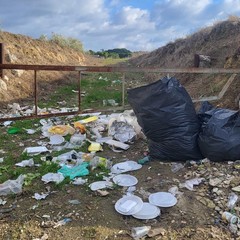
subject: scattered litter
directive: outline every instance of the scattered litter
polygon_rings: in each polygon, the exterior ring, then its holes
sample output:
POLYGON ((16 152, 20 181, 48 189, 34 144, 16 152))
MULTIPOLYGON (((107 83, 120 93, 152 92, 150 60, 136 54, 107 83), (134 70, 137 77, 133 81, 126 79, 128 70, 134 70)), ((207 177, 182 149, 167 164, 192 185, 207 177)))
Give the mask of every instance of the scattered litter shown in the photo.
POLYGON ((106 99, 108 100, 103 100, 103 106, 118 106, 119 104, 113 99, 106 99))
POLYGON ((31 135, 36 133, 36 130, 30 129, 24 129, 27 133, 27 134, 31 135))
POLYGON ((234 224, 237 223, 239 220, 239 218, 235 215, 229 212, 226 212, 226 211, 222 213, 222 219, 228 221, 226 222, 234 224))
POLYGON ((74 145, 78 145, 80 146, 82 145, 84 140, 86 140, 86 134, 75 134, 73 135, 72 135, 70 139, 70 143, 74 145))
POLYGON ((151 228, 151 226, 145 226, 141 227, 135 227, 131 229, 131 236, 135 239, 133 240, 138 240, 143 238, 143 237, 147 235, 151 228))
POLYGON ((32 158, 28 160, 24 160, 20 162, 15 164, 16 166, 23 167, 33 167, 34 165, 34 161, 32 158))
POLYGON ((83 123, 83 124, 92 122, 98 120, 98 116, 93 116, 89 117, 85 119, 84 119, 77 122, 83 123))
POLYGON ((0 205, 4 205, 8 202, 7 201, 0 198, 0 205))
POLYGON ((160 214, 160 209, 156 206, 147 202, 144 202, 141 210, 138 212, 132 215, 135 218, 145 220, 149 219, 153 219, 159 216, 160 214))
POLYGON ((96 142, 91 142, 91 143, 88 148, 89 153, 90 152, 94 152, 103 151, 101 144, 96 142))
POLYGON ((53 227, 53 228, 57 228, 57 227, 65 225, 65 224, 70 222, 73 220, 69 218, 64 218, 64 219, 59 221, 56 223, 55 224, 53 227))
POLYGON ((10 125, 14 122, 12 121, 6 121, 4 122, 3 123, 3 124, 5 127, 10 125))
POLYGON ((45 199, 49 194, 50 193, 46 193, 38 194, 40 193, 35 193, 33 197, 34 199, 39 200, 45 199))
POLYGON ((120 174, 114 177, 113 178, 114 183, 120 186, 122 186, 127 187, 136 185, 138 182, 137 178, 133 176, 126 174, 120 174))
POLYGON ((63 174, 59 173, 49 173, 45 174, 44 176, 42 176, 41 180, 45 183, 54 182, 58 184, 59 183, 63 181, 64 179, 64 178, 63 174))
POLYGON ((71 180, 75 178, 75 177, 79 177, 88 175, 89 174, 89 170, 86 168, 90 165, 88 164, 90 163, 84 162, 83 163, 74 167, 70 168, 67 166, 66 165, 62 166, 62 168, 58 170, 58 173, 60 173, 65 177, 69 176, 71 180))
POLYGON ((12 127, 7 130, 8 134, 16 134, 20 132, 20 129, 15 127, 12 127))
POLYGON ((133 195, 129 196, 125 196, 117 201, 115 204, 115 208, 118 213, 125 215, 131 215, 135 214, 141 210, 143 206, 143 202, 141 198, 137 196, 133 195))
POLYGON ((109 133, 108 131, 109 136, 111 136, 115 139, 123 143, 128 142, 132 142, 134 139, 136 135, 136 132, 135 132, 133 127, 127 123, 125 122, 119 122, 115 120, 115 121, 112 122, 110 126, 109 124, 109 133))
POLYGON ((24 175, 20 175, 16 180, 8 180, 1 184, 0 185, 0 196, 4 195, 13 194, 17 194, 22 192, 22 187, 24 180, 24 175))
POLYGON ((193 179, 187 180, 186 182, 179 185, 180 188, 184 188, 184 187, 191 191, 195 190, 193 189, 194 185, 198 185, 205 179, 203 178, 195 178, 193 179))
POLYGON ((0 163, 3 163, 4 161, 4 157, 0 158, 0 163))
POLYGON ((177 201, 176 197, 172 194, 168 192, 155 192, 157 193, 150 194, 149 199, 149 203, 150 203, 156 206, 163 207, 170 207, 174 206, 177 202, 177 201))
POLYGON ((181 163, 172 163, 171 167, 171 171, 174 173, 175 173, 184 168, 184 165, 181 163))
POLYGON ((86 132, 86 127, 82 124, 79 122, 74 122, 74 128, 78 129, 79 130, 81 134, 85 134, 86 132))
POLYGON ((80 204, 80 201, 76 199, 72 200, 67 201, 71 204, 76 205, 80 204))
POLYGON ((92 158, 89 162, 89 164, 92 170, 97 169, 95 168, 99 168, 110 169, 112 167, 112 163, 109 159, 101 157, 96 156, 92 158))
POLYGON ((238 201, 238 195, 236 195, 236 194, 232 192, 233 193, 230 193, 228 198, 227 207, 232 210, 235 206, 237 201, 238 201))
POLYGON ((138 170, 142 168, 142 165, 137 163, 138 162, 128 160, 127 161, 119 163, 116 164, 112 166, 111 171, 113 173, 118 174, 130 171, 138 170))
POLYGON ((150 161, 150 157, 149 156, 145 156, 145 157, 139 160, 138 161, 139 164, 143 165, 149 162, 150 161))
POLYGON ((61 135, 52 135, 54 136, 50 136, 50 142, 48 142, 52 145, 58 145, 62 144, 65 140, 61 135))
POLYGON ((25 152, 30 155, 35 155, 46 152, 50 152, 49 151, 46 147, 42 146, 39 146, 35 147, 29 147, 25 148, 23 152, 25 152))
POLYGON ((113 147, 112 148, 114 151, 116 147, 117 148, 120 149, 118 148, 125 150, 129 149, 130 146, 127 144, 123 143, 119 141, 113 140, 109 140, 105 142, 107 144, 113 147))
POLYGON ((79 178, 75 178, 72 183, 72 184, 77 185, 82 185, 86 183, 87 181, 87 180, 80 177, 79 178))
POLYGON ((72 134, 70 135, 74 134, 75 130, 74 128, 69 125, 57 125, 55 126, 51 126, 48 130, 49 133, 60 135, 65 136, 68 134, 72 134))
POLYGON ((105 196, 109 195, 109 192, 105 190, 96 190, 99 195, 104 197, 105 196))
POLYGON ((171 187, 168 191, 168 192, 177 197, 183 195, 183 194, 184 193, 179 191, 177 186, 175 186, 171 187))
POLYGON ((89 185, 90 189, 93 191, 94 191, 106 188, 111 188, 113 185, 113 183, 108 181, 96 181, 98 182, 94 182, 89 185))
POLYGON ((151 229, 148 233, 147 232, 148 237, 152 238, 158 235, 160 235, 164 236, 166 234, 166 230, 160 227, 158 228, 151 229))

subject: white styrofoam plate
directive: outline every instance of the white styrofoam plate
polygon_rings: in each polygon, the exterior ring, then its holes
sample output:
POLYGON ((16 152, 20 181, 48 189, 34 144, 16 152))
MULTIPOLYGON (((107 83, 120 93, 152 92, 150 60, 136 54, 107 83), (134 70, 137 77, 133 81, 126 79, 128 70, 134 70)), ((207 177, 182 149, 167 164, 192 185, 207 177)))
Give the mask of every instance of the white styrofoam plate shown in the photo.
POLYGON ((149 202, 154 205, 156 206, 163 207, 170 207, 174 206, 177 202, 177 200, 175 196, 168 192, 158 192, 149 195, 149 202))
POLYGON ((143 202, 141 198, 137 196, 132 195, 130 196, 125 196, 117 201, 115 204, 115 208, 118 213, 125 215, 132 215, 138 212, 142 209, 143 205, 143 202))
POLYGON ((94 182, 89 185, 90 189, 93 191, 99 190, 101 189, 108 188, 112 186, 112 183, 107 181, 96 181, 98 182, 94 182))
POLYGON ((128 187, 136 185, 138 182, 137 178, 133 176, 126 174, 120 174, 114 177, 113 178, 113 182, 118 185, 121 186, 128 187))
POLYGON ((53 145, 57 145, 62 144, 65 140, 63 136, 59 135, 54 135, 50 136, 50 142, 49 143, 53 145))
POLYGON ((126 172, 131 171, 137 170, 143 167, 141 166, 143 165, 136 163, 138 162, 132 161, 124 161, 126 162, 121 162, 114 165, 113 166, 111 169, 111 170, 112 173, 116 173, 117 174, 126 172))
POLYGON ((160 215, 160 210, 157 206, 150 204, 152 203, 144 202, 143 205, 142 209, 138 212, 134 214, 133 215, 134 218, 146 220, 149 219, 153 219, 160 215))

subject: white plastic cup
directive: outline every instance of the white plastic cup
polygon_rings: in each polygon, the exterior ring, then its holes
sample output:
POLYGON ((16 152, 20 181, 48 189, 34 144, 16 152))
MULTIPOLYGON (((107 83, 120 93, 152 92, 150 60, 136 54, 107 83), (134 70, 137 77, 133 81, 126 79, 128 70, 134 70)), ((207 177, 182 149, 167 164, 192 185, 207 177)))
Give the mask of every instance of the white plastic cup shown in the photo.
POLYGON ((151 228, 151 226, 145 226, 141 227, 138 227, 132 228, 131 235, 134 239, 136 238, 140 238, 145 236, 146 235, 147 235, 151 228))
POLYGON ((239 218, 238 217, 234 215, 229 212, 225 212, 227 211, 223 212, 222 216, 222 220, 223 219, 230 223, 235 224, 239 221, 239 218))

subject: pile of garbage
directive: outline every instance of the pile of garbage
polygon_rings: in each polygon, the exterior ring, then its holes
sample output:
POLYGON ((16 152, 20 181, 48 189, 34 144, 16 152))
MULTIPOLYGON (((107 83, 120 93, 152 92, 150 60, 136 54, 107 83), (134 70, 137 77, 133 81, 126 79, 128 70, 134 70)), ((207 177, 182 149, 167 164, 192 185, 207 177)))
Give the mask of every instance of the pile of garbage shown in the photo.
MULTIPOLYGON (((57 173, 48 173, 41 178, 45 183, 52 182, 60 183, 67 177, 76 182, 78 181, 77 177, 85 176, 89 174, 89 169, 93 170, 98 167, 103 167, 107 169, 110 169, 112 165, 111 159, 109 159, 97 156, 96 153, 103 150, 103 146, 107 146, 116 152, 121 152, 127 150, 135 139, 142 137, 141 129, 137 122, 135 115, 132 111, 126 111, 119 114, 101 115, 101 113, 87 114, 81 115, 81 120, 73 122, 72 124, 66 124, 59 118, 41 119, 40 122, 41 140, 37 142, 38 146, 26 147, 23 152, 26 153, 29 158, 17 163, 16 166, 21 167, 31 167, 36 166, 32 157, 30 157, 39 154, 44 154, 47 156, 41 157, 41 161, 48 161, 59 164, 60 168, 57 173), (52 151, 61 151, 64 150, 71 150, 55 157, 50 156, 52 151), (76 150, 88 142, 88 152, 78 152, 76 150), (107 132, 107 136, 102 135, 107 132), (69 140, 65 140, 67 135, 69 140)), ((7 195, 12 193, 16 194, 22 192, 22 185, 25 177, 21 175, 15 180, 9 180, 0 185, 0 195, 7 195)), ((10 134, 17 134, 19 129, 11 127, 12 121, 7 121, 2 124, 7 127, 7 132, 10 134)), ((23 129, 28 134, 33 134, 40 129, 23 129)), ((70 121, 73 116, 68 117, 70 121)))
POLYGON ((137 117, 138 122, 149 141, 149 154, 151 159, 176 161, 199 160, 206 157, 212 161, 232 161, 240 159, 240 120, 239 111, 234 111, 227 109, 215 108, 207 102, 203 103, 197 115, 192 101, 187 92, 177 79, 165 77, 163 79, 148 85, 139 87, 128 91, 128 99, 137 117))

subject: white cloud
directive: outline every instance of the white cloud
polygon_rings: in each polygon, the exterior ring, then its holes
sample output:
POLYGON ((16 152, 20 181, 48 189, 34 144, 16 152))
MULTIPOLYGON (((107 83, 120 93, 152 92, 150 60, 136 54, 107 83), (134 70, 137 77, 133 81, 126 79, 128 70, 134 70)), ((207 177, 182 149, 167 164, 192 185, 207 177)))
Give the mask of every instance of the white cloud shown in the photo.
POLYGON ((1 0, 0 17, 1 28, 7 31, 38 37, 42 34, 46 34, 50 36, 52 32, 71 37, 77 38, 83 42, 85 49, 91 49, 95 50, 104 49, 109 49, 117 47, 125 47, 131 50, 152 50, 161 46, 161 45, 190 33, 215 21, 223 19, 232 14, 240 14, 240 0, 147 0, 152 7, 148 7, 148 2, 136 0, 60 0, 42 0, 37 2, 30 0, 1 0))

